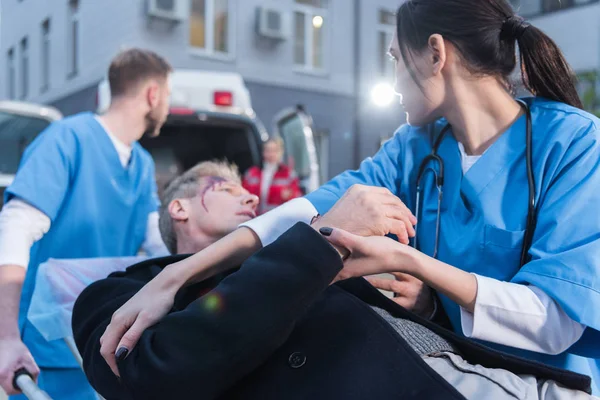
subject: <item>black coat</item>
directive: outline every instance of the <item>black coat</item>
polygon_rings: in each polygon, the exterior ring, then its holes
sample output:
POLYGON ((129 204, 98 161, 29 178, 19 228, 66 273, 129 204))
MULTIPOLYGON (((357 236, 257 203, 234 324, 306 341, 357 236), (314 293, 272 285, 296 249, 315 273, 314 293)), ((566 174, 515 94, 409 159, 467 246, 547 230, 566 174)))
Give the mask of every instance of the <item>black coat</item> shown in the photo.
POLYGON ((159 323, 146 331, 130 355, 119 364, 120 381, 113 375, 101 356, 99 340, 113 313, 167 265, 179 260, 182 256, 146 261, 91 285, 81 295, 74 306, 73 327, 76 344, 83 358, 85 372, 93 387, 107 399, 346 399, 464 399, 461 395, 426 364, 392 328, 370 308, 369 304, 388 310, 394 315, 421 323, 455 344, 469 362, 493 368, 502 368, 556 380, 567 386, 590 392, 590 378, 527 361, 491 350, 410 313, 383 295, 362 279, 353 279, 329 286, 342 267, 340 257, 320 235, 306 224, 297 224, 274 243, 266 247, 244 263, 240 269, 224 278, 217 277, 180 291, 170 314, 159 323))

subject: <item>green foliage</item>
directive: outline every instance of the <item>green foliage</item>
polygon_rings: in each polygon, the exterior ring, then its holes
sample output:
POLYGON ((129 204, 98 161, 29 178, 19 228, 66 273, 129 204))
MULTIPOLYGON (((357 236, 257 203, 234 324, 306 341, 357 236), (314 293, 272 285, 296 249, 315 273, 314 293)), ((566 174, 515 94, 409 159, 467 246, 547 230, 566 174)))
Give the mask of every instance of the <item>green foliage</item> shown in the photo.
POLYGON ((600 88, 599 73, 595 71, 588 71, 577 74, 578 86, 580 96, 584 106, 584 109, 600 117, 600 93, 598 93, 598 89, 600 88))

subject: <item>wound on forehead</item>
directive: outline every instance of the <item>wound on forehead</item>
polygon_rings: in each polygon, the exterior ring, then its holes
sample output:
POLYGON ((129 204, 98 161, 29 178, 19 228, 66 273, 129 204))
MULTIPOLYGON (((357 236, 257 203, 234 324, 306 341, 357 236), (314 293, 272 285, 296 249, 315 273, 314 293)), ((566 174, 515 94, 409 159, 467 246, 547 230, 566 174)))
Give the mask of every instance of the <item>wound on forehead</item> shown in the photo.
POLYGON ((214 190, 217 185, 227 181, 225 178, 214 176, 209 176, 211 177, 206 177, 206 183, 201 195, 201 202, 206 212, 209 212, 205 204, 205 197, 206 193, 210 190, 214 190))

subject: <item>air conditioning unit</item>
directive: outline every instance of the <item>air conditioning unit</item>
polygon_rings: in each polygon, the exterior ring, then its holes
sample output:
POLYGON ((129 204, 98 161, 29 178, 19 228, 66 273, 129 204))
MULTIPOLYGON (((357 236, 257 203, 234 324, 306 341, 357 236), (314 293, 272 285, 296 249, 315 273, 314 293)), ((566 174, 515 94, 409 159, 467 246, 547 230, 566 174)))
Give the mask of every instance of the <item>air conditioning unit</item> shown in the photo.
POLYGON ((261 6, 257 8, 257 32, 260 36, 273 39, 284 40, 288 38, 289 34, 289 20, 283 11, 273 8, 261 6))
POLYGON ((182 21, 186 16, 186 8, 187 0, 148 0, 148 15, 152 17, 157 18, 164 19, 176 22, 182 21))

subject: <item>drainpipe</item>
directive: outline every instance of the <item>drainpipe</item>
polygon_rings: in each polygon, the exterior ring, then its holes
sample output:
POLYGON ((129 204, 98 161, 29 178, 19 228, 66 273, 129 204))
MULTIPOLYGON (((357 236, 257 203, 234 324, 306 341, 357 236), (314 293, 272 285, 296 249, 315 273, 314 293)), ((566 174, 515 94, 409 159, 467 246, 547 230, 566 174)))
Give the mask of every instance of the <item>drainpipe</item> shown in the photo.
POLYGON ((361 34, 360 7, 360 0, 354 0, 354 96, 355 104, 353 124, 354 125, 353 146, 353 167, 358 167, 360 163, 360 120, 359 116, 361 111, 360 102, 361 104, 361 54, 360 50, 361 34))

